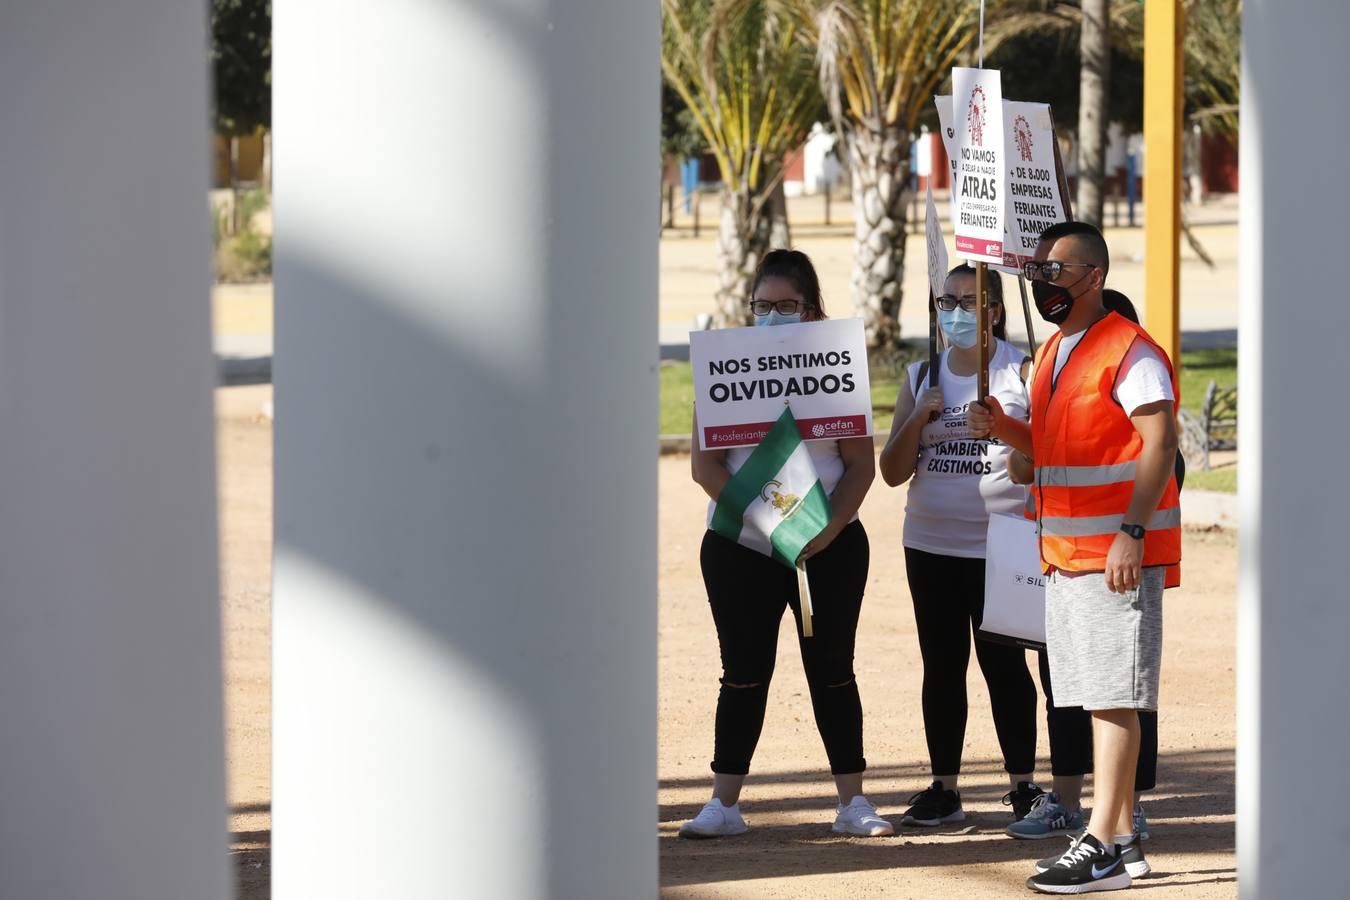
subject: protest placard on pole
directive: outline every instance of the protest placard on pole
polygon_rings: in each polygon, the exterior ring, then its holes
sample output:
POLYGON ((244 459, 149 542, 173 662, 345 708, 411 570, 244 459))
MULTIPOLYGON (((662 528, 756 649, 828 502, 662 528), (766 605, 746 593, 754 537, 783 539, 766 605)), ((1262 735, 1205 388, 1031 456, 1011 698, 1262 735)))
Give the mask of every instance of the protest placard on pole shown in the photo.
POLYGON ((927 257, 930 290, 934 298, 942 294, 948 267, 948 254, 930 183, 927 190, 926 213, 925 223, 926 227, 927 257))
POLYGON ((955 124, 955 175, 953 183, 954 225, 956 253, 974 262, 1003 264, 1005 202, 1004 189, 1006 183, 1003 108, 999 70, 954 67, 952 71, 953 85, 953 114, 960 118, 955 124))
POLYGON ((861 319, 856 318, 764 327, 754 327, 690 332, 690 354, 701 449, 708 450, 757 445, 781 415, 785 404, 791 407, 803 441, 867 436, 872 434, 871 394, 865 338, 861 319))
POLYGON ((929 305, 929 356, 928 379, 930 387, 936 387, 939 380, 938 321, 935 298, 942 295, 948 266, 947 250, 935 204, 930 180, 927 191, 926 214, 926 227, 927 259, 930 290, 929 305))
POLYGON ((1051 226, 1065 220, 1056 161, 1057 143, 1050 108, 1047 104, 1005 101, 1006 147, 1008 166, 1007 208, 1006 219, 1009 238, 1004 248, 1005 267, 1020 273, 1022 264, 1033 257, 1042 232, 1051 226))
MULTIPOLYGON (((1041 232, 1049 226, 1066 220, 1068 212, 1052 111, 1048 104, 1022 101, 1003 100, 1003 108, 1005 160, 1007 164, 1007 180, 1004 195, 1004 241, 1001 271, 1019 275, 1023 263, 1033 255, 1041 232)), ((951 96, 936 96, 934 99, 945 149, 951 160, 954 184, 956 176, 957 133, 953 121, 951 96)), ((953 203, 952 212, 955 227, 956 208, 953 203)))

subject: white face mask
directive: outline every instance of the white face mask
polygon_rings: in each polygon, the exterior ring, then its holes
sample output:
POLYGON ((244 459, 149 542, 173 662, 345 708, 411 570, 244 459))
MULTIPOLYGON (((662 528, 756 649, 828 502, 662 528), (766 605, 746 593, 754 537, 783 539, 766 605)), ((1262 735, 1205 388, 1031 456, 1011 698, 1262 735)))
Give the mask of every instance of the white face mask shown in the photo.
POLYGON ((780 314, 777 309, 773 309, 767 316, 755 316, 755 327, 788 324, 799 324, 802 320, 802 314, 798 313, 787 315, 780 314))
POLYGON ((976 344, 978 337, 978 321, 975 313, 958 308, 953 310, 938 310, 938 319, 943 331, 951 343, 960 348, 970 348, 976 344))

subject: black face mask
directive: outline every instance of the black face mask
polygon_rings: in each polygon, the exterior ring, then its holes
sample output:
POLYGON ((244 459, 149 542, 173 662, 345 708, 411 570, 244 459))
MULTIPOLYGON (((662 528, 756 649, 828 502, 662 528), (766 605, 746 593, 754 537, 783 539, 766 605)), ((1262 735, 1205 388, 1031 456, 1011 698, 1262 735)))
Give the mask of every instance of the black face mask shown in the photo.
MULTIPOLYGON (((1063 323, 1070 315, 1076 298, 1070 287, 1038 280, 1032 282, 1032 291, 1038 311, 1044 320, 1057 326, 1063 323)), ((1090 271, 1084 278, 1090 276, 1090 271)))

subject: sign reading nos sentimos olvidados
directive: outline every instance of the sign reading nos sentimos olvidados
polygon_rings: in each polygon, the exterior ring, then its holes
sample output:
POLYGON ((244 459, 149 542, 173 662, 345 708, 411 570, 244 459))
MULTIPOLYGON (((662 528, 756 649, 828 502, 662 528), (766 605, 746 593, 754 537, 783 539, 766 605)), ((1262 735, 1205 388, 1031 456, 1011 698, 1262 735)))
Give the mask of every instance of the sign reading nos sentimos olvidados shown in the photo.
POLYGON ((871 398, 865 339, 861 318, 692 332, 690 345, 700 446, 704 451, 757 445, 782 413, 785 404, 791 407, 804 441, 868 436, 872 434, 871 398))

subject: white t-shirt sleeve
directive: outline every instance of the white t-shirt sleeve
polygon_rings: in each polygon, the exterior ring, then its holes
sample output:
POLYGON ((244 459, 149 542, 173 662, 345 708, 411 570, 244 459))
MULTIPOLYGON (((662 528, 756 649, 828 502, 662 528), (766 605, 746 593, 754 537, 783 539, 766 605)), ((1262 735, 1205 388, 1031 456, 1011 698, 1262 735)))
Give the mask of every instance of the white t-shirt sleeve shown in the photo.
POLYGON ((1129 416, 1144 405, 1163 401, 1176 401, 1168 368, 1158 351, 1140 339, 1133 344, 1120 368, 1113 396, 1129 416))

